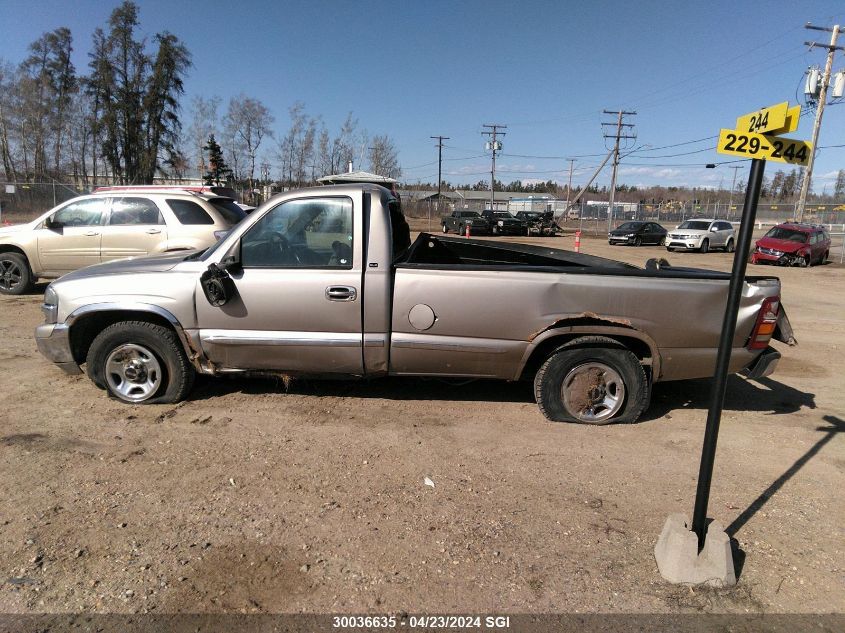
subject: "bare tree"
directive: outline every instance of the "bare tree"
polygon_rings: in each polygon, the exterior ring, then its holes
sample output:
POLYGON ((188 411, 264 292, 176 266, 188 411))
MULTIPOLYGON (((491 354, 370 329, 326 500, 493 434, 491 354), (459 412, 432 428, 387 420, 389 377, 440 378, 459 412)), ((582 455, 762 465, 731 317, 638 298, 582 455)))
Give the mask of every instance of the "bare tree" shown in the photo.
POLYGON ((370 170, 373 173, 392 178, 399 178, 401 175, 401 168, 398 161, 398 153, 391 139, 386 135, 378 135, 373 137, 370 144, 368 158, 369 158, 370 170))
POLYGON ((242 94, 230 100, 227 112, 224 118, 224 138, 231 144, 232 158, 232 166, 234 170, 243 163, 245 170, 240 175, 249 182, 251 196, 254 185, 256 155, 264 137, 272 135, 271 128, 274 118, 270 112, 259 100, 247 97, 242 94))
POLYGON ((205 174, 208 169, 206 164, 204 148, 210 136, 218 135, 219 119, 218 111, 221 101, 220 97, 214 96, 207 99, 197 95, 191 101, 191 122, 187 129, 187 152, 189 156, 193 156, 194 167, 199 170, 200 174, 205 174))

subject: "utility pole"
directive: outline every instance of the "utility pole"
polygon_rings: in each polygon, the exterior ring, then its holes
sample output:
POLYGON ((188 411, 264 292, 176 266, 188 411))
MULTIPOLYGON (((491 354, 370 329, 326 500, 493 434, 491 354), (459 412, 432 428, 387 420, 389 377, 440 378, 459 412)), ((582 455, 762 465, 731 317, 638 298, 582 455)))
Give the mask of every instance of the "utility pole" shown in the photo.
POLYGON ((827 48, 828 52, 826 64, 821 83, 817 109, 811 140, 813 150, 810 154, 801 187, 796 212, 798 221, 802 222, 813 171, 816 148, 829 85, 835 51, 844 49, 836 44, 840 30, 840 25, 835 25, 831 28, 813 26, 808 23, 805 28, 813 30, 831 32, 831 40, 829 45, 813 42, 805 41, 805 46, 827 48))
POLYGON ((567 196, 566 207, 568 211, 570 198, 571 198, 572 177, 573 171, 573 167, 575 160, 573 159, 567 159, 570 164, 569 169, 569 175, 567 192, 567 196))
MULTIPOLYGON (((630 115, 635 115, 638 113, 620 110, 616 111, 603 110, 603 114, 617 114, 616 129, 615 133, 604 133, 605 139, 611 138, 615 139, 614 141, 612 171, 608 209, 608 233, 612 230, 613 211, 615 199, 615 191, 618 163, 619 165, 619 148, 621 139, 635 139, 636 135, 626 135, 622 134, 624 128, 634 128, 633 124, 629 124, 623 123, 623 116, 630 115)), ((603 122, 602 125, 614 125, 614 123, 607 123, 603 122)))
POLYGON ((727 211, 726 216, 726 220, 727 220, 731 210, 733 196, 735 189, 735 184, 738 170, 744 168, 741 166, 732 166, 729 168, 734 170, 734 172, 732 181, 732 185, 729 198, 729 202, 727 211))
POLYGON ((492 150, 491 183, 490 182, 491 200, 491 211, 494 210, 495 171, 496 155, 497 151, 501 151, 502 145, 500 141, 497 141, 497 137, 507 135, 503 132, 499 132, 500 129, 507 129, 507 125, 497 124, 484 124, 483 128, 489 128, 489 130, 482 131, 482 135, 487 135, 491 140, 486 143, 486 149, 492 150))
MULTIPOLYGON (((439 140, 436 146, 438 149, 438 178, 437 189, 438 193, 437 202, 437 211, 440 212, 441 188, 442 177, 441 174, 443 140, 450 140, 450 137, 438 136, 431 136, 430 138, 439 140)), ((430 207, 429 209, 429 225, 428 230, 431 231, 431 218, 430 207)))

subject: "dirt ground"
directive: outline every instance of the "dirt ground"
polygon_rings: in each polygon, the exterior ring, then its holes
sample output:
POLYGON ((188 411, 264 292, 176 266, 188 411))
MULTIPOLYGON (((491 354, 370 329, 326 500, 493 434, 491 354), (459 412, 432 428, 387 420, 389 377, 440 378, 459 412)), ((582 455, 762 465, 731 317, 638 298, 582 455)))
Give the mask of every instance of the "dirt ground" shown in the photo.
MULTIPOLYGON (((668 514, 691 513, 710 382, 657 384, 651 405, 638 424, 600 427, 548 423, 538 411, 528 385, 480 382, 458 385, 435 381, 389 379, 362 383, 296 381, 288 387, 272 379, 203 379, 186 402, 177 406, 127 406, 110 400, 84 377, 67 377, 38 354, 31 333, 40 320, 40 294, 0 298, 0 392, 5 394, 0 415, 0 613, 67 612, 273 612, 728 613, 845 612, 845 452, 842 363, 845 322, 845 266, 830 264, 809 269, 765 269, 783 280, 783 299, 800 345, 780 348, 784 356, 775 375, 757 382, 730 378, 720 434, 709 514, 729 528, 741 549, 739 583, 728 590, 668 585, 657 572, 652 549, 668 514)), ((584 239, 582 251, 642 264, 651 256, 665 256, 674 264, 730 270, 729 254, 668 254, 658 247, 609 247, 604 240, 584 239)), ((572 248, 572 237, 526 239, 572 248)))

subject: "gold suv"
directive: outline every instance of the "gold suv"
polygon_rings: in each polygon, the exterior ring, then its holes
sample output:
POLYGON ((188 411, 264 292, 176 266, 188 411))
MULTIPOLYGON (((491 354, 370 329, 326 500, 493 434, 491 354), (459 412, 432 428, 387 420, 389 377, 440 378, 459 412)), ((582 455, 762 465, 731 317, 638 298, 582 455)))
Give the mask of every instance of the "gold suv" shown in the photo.
POLYGON ((230 199, 213 195, 191 193, 179 190, 150 192, 139 190, 135 191, 105 192, 77 197, 52 209, 30 223, 0 228, 0 294, 21 294, 27 291, 38 278, 57 278, 68 272, 90 265, 122 258, 177 251, 204 249, 213 244, 245 216, 245 212, 230 199))

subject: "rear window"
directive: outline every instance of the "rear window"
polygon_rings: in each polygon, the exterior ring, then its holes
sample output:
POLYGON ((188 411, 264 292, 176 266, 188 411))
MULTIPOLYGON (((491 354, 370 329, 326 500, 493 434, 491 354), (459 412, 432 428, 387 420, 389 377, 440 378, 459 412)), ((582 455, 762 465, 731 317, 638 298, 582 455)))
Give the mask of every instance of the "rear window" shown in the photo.
POLYGON ((167 203, 180 223, 184 225, 213 225, 214 221, 208 213, 198 204, 189 200, 167 199, 167 203))
POLYGON ((210 199, 209 201, 212 206, 218 211, 225 221, 231 224, 236 224, 246 216, 246 212, 233 201, 227 198, 221 198, 217 199, 210 199))

